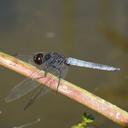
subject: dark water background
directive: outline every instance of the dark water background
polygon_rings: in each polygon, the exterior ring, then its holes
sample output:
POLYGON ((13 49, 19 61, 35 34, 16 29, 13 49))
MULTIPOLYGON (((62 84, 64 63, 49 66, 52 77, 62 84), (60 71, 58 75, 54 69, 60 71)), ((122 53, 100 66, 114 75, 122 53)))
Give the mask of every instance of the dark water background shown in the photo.
MULTIPOLYGON (((70 56, 85 60, 116 66, 121 68, 121 72, 109 72, 73 67, 70 68, 66 80, 82 86, 82 87, 112 103, 128 111, 128 58, 128 8, 128 0, 85 0, 69 0, 71 1, 63 0, 18 0, 20 1, 12 0, 0 0, 0 47, 2 52, 10 53, 29 54, 40 51, 55 51, 63 54, 67 56, 70 56)), ((26 111, 22 109, 32 94, 28 95, 17 101, 7 104, 2 99, 8 94, 9 90, 19 82, 24 79, 24 77, 7 69, 1 67, 0 72, 0 108, 3 112, 0 116, 0 128, 9 128, 29 122, 31 122, 37 118, 41 118, 41 123, 31 126, 33 128, 69 128, 74 124, 78 123, 81 119, 81 115, 86 112, 95 116, 96 120, 96 124, 99 128, 103 127, 104 128, 121 128, 119 126, 97 113, 59 94, 51 93, 43 97, 26 111)))

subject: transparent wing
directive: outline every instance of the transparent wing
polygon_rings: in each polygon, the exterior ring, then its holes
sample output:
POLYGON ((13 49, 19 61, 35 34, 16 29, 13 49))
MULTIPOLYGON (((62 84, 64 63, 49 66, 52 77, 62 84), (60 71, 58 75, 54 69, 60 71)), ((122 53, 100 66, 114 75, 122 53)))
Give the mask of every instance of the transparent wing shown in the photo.
POLYGON ((28 109, 33 103, 34 105, 34 102, 42 96, 43 96, 49 92, 49 89, 45 87, 40 87, 34 94, 31 98, 27 103, 24 108, 24 110, 28 109))
POLYGON ((13 88, 11 90, 7 97, 5 98, 5 102, 11 102, 20 98, 33 90, 39 86, 39 84, 35 81, 31 79, 28 78, 24 80, 18 84, 13 88))
POLYGON ((27 62, 31 59, 32 59, 32 56, 34 55, 30 54, 26 55, 28 54, 24 55, 26 54, 20 54, 16 53, 13 55, 17 58, 27 62))
MULTIPOLYGON (((29 108, 36 100, 45 95, 51 90, 49 89, 48 88, 43 86, 44 87, 39 87, 39 88, 34 94, 25 106, 24 109, 25 110, 29 108)), ((61 78, 65 78, 66 75, 68 71, 68 67, 69 66, 65 65, 61 68, 61 78)), ((48 68, 47 70, 48 72, 52 72, 53 74, 58 75, 59 74, 57 70, 56 72, 56 70, 52 68, 48 68)), ((46 67, 42 67, 40 68, 44 68, 46 67)))
POLYGON ((114 68, 116 67, 106 65, 95 63, 90 62, 76 59, 74 58, 69 57, 68 59, 67 57, 67 63, 66 61, 67 64, 77 66, 89 68, 96 69, 109 71, 113 71, 120 70, 120 68, 114 68))
POLYGON ((65 65, 61 68, 61 78, 63 78, 63 80, 66 76, 68 72, 68 67, 69 66, 65 65))
POLYGON ((33 58, 34 54, 28 55, 24 55, 16 54, 15 57, 22 60, 27 62, 34 66, 38 67, 37 68, 41 69, 41 66, 36 64, 35 63, 33 60, 33 58))

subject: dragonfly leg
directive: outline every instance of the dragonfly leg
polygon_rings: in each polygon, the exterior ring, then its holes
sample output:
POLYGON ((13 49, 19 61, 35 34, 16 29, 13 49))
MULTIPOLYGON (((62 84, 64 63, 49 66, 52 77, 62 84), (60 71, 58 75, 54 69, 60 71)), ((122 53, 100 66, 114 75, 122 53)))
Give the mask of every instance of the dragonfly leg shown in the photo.
POLYGON ((46 77, 48 72, 48 66, 46 64, 44 67, 44 76, 43 77, 39 77, 36 79, 40 79, 46 77))
POLYGON ((44 77, 46 77, 48 72, 48 65, 45 65, 44 68, 45 74, 44 72, 44 77))
POLYGON ((60 83, 62 77, 61 70, 58 70, 59 74, 58 80, 57 91, 58 93, 58 90, 60 83))

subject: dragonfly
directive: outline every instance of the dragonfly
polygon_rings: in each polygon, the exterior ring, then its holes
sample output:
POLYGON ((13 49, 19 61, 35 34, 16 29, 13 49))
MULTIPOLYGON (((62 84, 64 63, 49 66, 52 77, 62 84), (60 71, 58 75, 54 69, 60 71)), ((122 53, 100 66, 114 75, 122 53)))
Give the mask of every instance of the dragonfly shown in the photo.
MULTIPOLYGON (((39 52, 37 53, 36 53, 29 58, 29 62, 34 65, 38 67, 40 69, 45 71, 44 77, 46 76, 48 72, 52 72, 56 75, 58 76, 58 80, 57 91, 58 89, 62 78, 63 79, 64 79, 68 71, 68 67, 71 66, 77 66, 81 67, 94 69, 108 71, 117 71, 121 69, 115 67, 102 64, 90 62, 89 61, 85 61, 70 57, 65 57, 65 56, 60 54, 56 52, 49 52, 45 53, 43 52, 39 52)), ((6 102, 11 102, 18 99, 34 90, 38 87, 37 91, 36 92, 31 98, 29 102, 27 104, 24 109, 28 108, 31 104, 33 104, 35 100, 39 98, 39 97, 44 95, 47 94, 48 90, 47 88, 41 86, 35 81, 32 79, 28 78, 22 81, 13 88, 12 88, 10 92, 5 99, 6 102)))

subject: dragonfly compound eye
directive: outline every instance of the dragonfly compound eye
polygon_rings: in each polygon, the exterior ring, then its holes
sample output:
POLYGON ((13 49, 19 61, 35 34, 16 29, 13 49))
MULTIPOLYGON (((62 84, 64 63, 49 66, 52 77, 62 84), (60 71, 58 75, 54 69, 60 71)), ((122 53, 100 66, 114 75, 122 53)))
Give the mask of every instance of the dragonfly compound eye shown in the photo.
POLYGON ((43 54, 41 53, 36 54, 33 58, 33 60, 36 64, 41 65, 43 62, 43 54))

